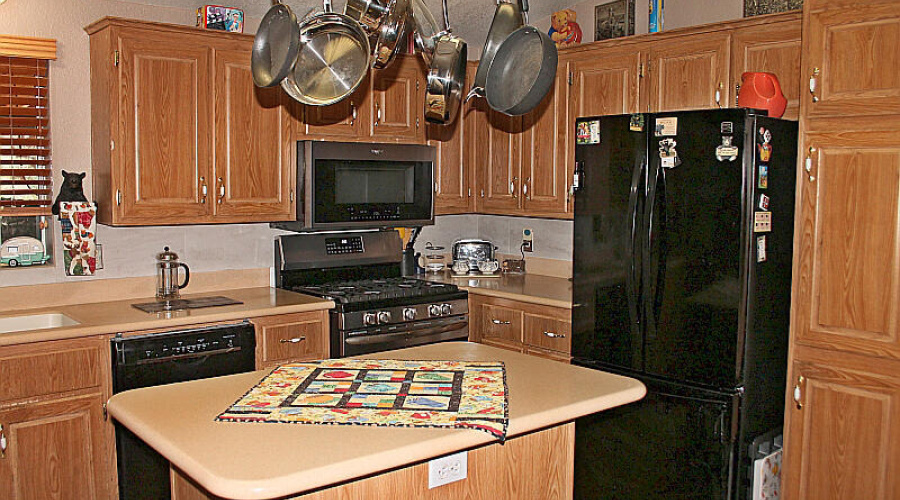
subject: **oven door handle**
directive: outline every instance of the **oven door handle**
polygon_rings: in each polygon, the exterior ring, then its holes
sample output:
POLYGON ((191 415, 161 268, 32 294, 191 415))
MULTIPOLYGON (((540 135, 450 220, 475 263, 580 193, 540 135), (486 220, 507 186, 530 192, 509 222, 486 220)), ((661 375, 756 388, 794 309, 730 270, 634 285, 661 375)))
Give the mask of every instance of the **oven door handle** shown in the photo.
POLYGON ((426 335, 446 332, 456 330, 468 325, 468 317, 463 318, 446 323, 442 323, 436 326, 402 331, 394 333, 362 335, 348 337, 345 341, 346 344, 355 345, 365 345, 379 343, 405 337, 411 335, 426 335))
POLYGON ((139 365, 163 363, 167 362, 206 357, 223 354, 238 352, 242 350, 241 346, 236 347, 200 352, 166 356, 158 358, 154 358, 135 361, 134 364, 139 365))

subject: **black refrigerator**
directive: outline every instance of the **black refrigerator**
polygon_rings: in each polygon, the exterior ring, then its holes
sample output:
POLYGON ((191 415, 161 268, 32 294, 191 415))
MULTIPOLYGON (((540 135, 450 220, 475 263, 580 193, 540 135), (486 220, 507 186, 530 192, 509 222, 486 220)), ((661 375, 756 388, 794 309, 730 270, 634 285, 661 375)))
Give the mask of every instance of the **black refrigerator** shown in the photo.
POLYGON ((580 118, 576 123, 576 143, 573 294, 573 364, 635 377, 647 385, 648 395, 639 402, 576 420, 575 497, 586 499, 747 499, 751 495, 754 456, 780 432, 783 419, 789 320, 798 124, 744 109, 715 110, 580 118))

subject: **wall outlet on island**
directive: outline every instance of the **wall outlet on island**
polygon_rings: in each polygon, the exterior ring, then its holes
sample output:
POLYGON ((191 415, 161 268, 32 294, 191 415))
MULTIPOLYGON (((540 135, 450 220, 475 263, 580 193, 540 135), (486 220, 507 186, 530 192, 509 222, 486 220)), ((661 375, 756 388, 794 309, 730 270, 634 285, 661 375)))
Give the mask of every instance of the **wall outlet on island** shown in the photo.
POLYGON ((529 228, 524 228, 523 231, 522 252, 533 252, 533 230, 529 228))
POLYGON ((428 471, 429 481, 429 489, 434 488, 467 478, 467 451, 458 453, 435 459, 429 461, 429 467, 428 471))

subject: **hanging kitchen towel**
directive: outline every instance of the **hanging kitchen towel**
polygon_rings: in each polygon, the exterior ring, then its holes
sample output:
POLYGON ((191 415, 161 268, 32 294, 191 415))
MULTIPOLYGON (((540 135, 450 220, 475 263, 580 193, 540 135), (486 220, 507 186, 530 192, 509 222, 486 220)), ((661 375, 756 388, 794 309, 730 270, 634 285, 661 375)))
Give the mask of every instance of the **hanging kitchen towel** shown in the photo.
POLYGON ((89 276, 94 274, 96 270, 96 204, 87 202, 60 202, 60 218, 62 230, 62 239, 64 254, 65 271, 67 276, 89 276))
POLYGON ((487 432, 501 439, 505 439, 508 422, 507 390, 504 364, 499 362, 435 361, 333 359, 284 365, 277 368, 216 419, 220 421, 301 423, 308 424, 345 424, 387 426, 472 428, 487 432))

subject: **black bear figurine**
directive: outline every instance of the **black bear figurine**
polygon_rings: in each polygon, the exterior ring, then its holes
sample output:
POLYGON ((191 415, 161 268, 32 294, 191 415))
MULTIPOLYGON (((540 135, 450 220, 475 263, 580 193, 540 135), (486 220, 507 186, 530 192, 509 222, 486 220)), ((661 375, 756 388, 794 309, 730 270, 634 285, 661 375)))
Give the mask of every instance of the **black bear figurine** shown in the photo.
POLYGON ((53 215, 59 215, 60 209, 60 202, 88 201, 83 191, 83 180, 86 174, 84 172, 80 173, 69 173, 63 170, 62 174, 64 178, 58 194, 52 206, 51 210, 53 215))

